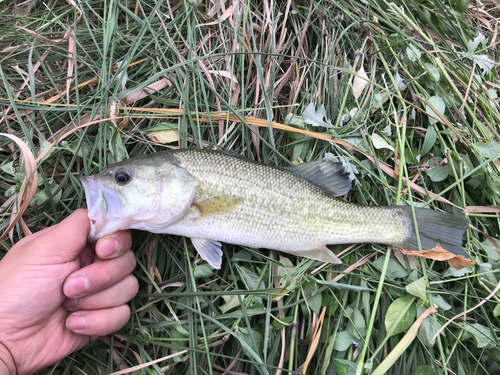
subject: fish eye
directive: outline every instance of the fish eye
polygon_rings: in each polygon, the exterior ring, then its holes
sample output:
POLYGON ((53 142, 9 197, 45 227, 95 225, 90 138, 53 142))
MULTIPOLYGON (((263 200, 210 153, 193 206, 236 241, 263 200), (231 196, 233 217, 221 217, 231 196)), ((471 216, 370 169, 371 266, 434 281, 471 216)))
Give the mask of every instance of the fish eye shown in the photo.
POLYGON ((123 185, 127 183, 130 179, 131 177, 129 172, 125 170, 118 170, 115 174, 115 179, 118 184, 123 185))

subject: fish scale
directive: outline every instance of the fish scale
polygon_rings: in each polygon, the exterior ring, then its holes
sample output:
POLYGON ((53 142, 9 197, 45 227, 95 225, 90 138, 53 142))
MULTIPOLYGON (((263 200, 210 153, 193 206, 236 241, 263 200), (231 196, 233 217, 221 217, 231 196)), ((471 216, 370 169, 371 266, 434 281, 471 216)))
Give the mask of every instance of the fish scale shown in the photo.
POLYGON ((181 220, 169 228, 176 234, 192 237, 201 235, 207 238, 253 247, 263 247, 295 252, 321 248, 327 244, 371 241, 381 243, 393 243, 395 238, 404 239, 404 229, 401 220, 396 212, 383 209, 347 204, 329 196, 320 188, 293 173, 262 164, 254 164, 242 159, 221 154, 211 154, 209 158, 202 158, 200 152, 192 151, 176 154, 180 167, 185 169, 200 182, 195 199, 198 202, 220 196, 231 195, 243 198, 243 203, 233 212, 220 217, 192 220, 181 220))

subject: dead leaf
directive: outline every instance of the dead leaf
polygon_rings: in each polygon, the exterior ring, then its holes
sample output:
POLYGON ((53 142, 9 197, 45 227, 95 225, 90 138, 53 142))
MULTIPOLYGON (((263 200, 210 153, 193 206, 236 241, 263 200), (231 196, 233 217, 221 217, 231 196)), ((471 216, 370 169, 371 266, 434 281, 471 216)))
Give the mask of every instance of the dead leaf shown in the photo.
POLYGON ((404 259, 403 254, 399 251, 395 251, 394 254, 396 258, 402 266, 406 269, 407 269, 405 260, 404 259))
MULTIPOLYGON (((170 81, 165 78, 163 78, 149 85, 142 90, 132 94, 128 96, 124 99, 124 104, 129 104, 137 101, 143 98, 148 96, 147 93, 154 94, 162 90, 166 87, 172 85, 170 81)), ((129 67, 133 66, 131 64, 129 67)))
POLYGON ((448 261, 449 265, 456 269, 461 269, 469 266, 476 263, 474 260, 468 259, 461 255, 456 255, 442 248, 440 244, 436 244, 438 245, 433 249, 425 251, 416 251, 412 250, 398 249, 400 251, 404 254, 419 257, 441 261, 448 261))
POLYGON ((239 92, 240 91, 240 87, 239 83, 237 79, 234 75, 227 71, 212 70, 208 70, 208 73, 215 75, 218 75, 222 77, 230 79, 233 82, 234 86, 233 88, 239 92))
POLYGON ((36 193, 38 176, 36 168, 37 168, 37 162, 34 157, 34 156, 29 147, 23 140, 11 134, 4 133, 0 133, 0 136, 8 137, 15 142, 20 149, 24 158, 25 172, 23 183, 17 197, 17 212, 13 214, 14 218, 10 223, 4 233, 0 236, 0 240, 4 238, 19 220, 25 236, 31 234, 31 232, 23 220, 22 216, 36 193))
MULTIPOLYGON (((408 254, 407 258, 410 269, 413 270, 418 268, 418 262, 415 256, 409 255, 408 254)), ((399 251, 395 251, 394 254, 395 255, 397 259, 404 268, 407 269, 407 265, 402 253, 399 251)))
POLYGON ((500 206, 467 206, 463 211, 463 213, 500 213, 500 206))
POLYGON ((163 130, 155 131, 148 133, 147 136, 154 142, 164 144, 175 142, 179 141, 179 134, 177 130, 173 129, 166 129, 168 130, 163 130))
POLYGON ((362 65, 361 68, 358 72, 356 77, 354 78, 352 86, 353 90, 353 94, 356 100, 358 99, 369 82, 369 78, 364 69, 362 65))
POLYGON ((150 367, 151 365, 162 362, 180 355, 184 354, 188 352, 188 349, 186 349, 164 357, 145 363, 112 373, 111 375, 119 375, 128 374, 138 370, 142 370, 144 368, 150 367))
POLYGON ((497 158, 493 160, 493 162, 497 169, 498 170, 500 171, 500 158, 497 158))

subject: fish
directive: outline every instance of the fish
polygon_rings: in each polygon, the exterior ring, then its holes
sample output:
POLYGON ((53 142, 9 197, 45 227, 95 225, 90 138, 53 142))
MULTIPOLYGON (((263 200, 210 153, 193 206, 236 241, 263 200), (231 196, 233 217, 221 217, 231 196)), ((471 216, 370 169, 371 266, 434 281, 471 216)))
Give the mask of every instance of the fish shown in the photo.
POLYGON ((470 224, 466 218, 426 208, 414 208, 416 227, 410 206, 364 206, 348 202, 340 198, 351 189, 351 182, 339 159, 328 157, 282 168, 250 160, 230 152, 195 149, 181 149, 164 151, 135 157, 106 167, 100 173, 82 178, 91 227, 89 239, 93 241, 119 230, 136 229, 162 234, 188 236, 200 257, 216 269, 220 269, 222 262, 221 242, 255 248, 266 248, 337 265, 342 263, 326 245, 361 243, 378 243, 410 250, 418 250, 417 227, 422 249, 432 249, 438 244, 453 254, 469 257, 462 247, 463 234, 470 224))

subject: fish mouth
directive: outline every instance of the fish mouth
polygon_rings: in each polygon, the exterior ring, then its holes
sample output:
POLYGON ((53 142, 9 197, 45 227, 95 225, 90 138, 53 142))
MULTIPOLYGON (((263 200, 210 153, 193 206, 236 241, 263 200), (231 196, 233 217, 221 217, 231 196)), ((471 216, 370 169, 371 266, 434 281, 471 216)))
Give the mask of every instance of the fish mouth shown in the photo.
POLYGON ((89 217, 91 225, 91 230, 88 236, 88 243, 94 243, 100 238, 106 235, 126 227, 128 220, 122 218, 118 196, 116 192, 105 186, 93 176, 88 176, 81 179, 81 182, 84 188, 89 217))

